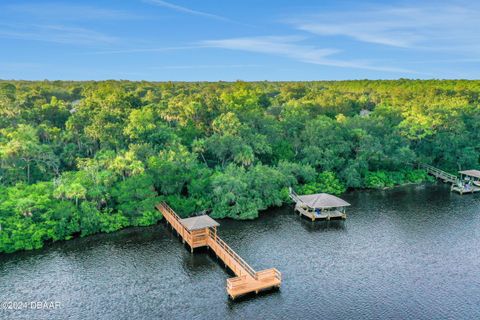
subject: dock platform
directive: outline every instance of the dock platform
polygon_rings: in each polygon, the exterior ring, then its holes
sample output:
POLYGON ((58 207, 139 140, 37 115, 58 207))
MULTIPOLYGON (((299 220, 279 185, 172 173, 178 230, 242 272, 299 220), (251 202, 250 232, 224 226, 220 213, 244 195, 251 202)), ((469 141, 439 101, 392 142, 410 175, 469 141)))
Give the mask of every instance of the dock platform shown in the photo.
POLYGON ((323 193, 304 195, 297 195, 293 189, 289 187, 289 196, 295 203, 295 207, 294 211, 301 216, 305 216, 313 221, 320 220, 328 221, 331 220, 345 220, 347 216, 344 208, 351 205, 349 203, 335 196, 329 194, 323 193))
POLYGON ((451 190, 452 191, 454 191, 462 195, 464 194, 480 192, 480 187, 473 186, 466 188, 468 187, 456 185, 452 185, 451 190))
POLYGON ((446 172, 442 170, 426 164, 419 164, 419 167, 427 171, 427 173, 437 178, 442 180, 447 183, 451 183, 451 191, 457 192, 461 195, 466 194, 480 192, 480 171, 472 169, 473 170, 467 170, 459 171, 460 175, 460 178, 452 174, 446 172))
POLYGON ((299 213, 299 215, 302 215, 312 220, 312 221, 319 220, 345 220, 347 216, 345 215, 347 214, 338 210, 332 210, 328 211, 324 210, 319 213, 316 212, 312 210, 312 211, 307 210, 297 203, 295 206, 295 211, 299 213))
POLYGON ((194 248, 203 247, 209 247, 237 277, 227 279, 226 290, 230 298, 234 299, 240 296, 251 293, 258 293, 261 291, 280 287, 282 279, 281 274, 277 269, 273 268, 260 271, 257 272, 251 267, 217 235, 217 229, 218 223, 214 220, 207 216, 204 216, 182 219, 165 203, 160 203, 156 207, 163 215, 165 219, 177 232, 183 242, 188 244, 192 253, 194 248))

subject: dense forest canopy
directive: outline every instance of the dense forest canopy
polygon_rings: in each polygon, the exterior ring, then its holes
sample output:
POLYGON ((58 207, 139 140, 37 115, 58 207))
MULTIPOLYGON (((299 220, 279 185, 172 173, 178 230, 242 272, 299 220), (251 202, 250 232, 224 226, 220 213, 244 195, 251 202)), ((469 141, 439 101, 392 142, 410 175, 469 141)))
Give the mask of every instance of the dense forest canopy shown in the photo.
POLYGON ((116 81, 89 82, 49 81, 36 82, 0 80, 0 252, 39 248, 47 241, 54 241, 101 232, 111 232, 127 226, 144 226, 156 223, 162 216, 153 208, 156 202, 165 200, 183 216, 205 210, 216 218, 250 219, 256 217, 259 211, 286 202, 288 186, 293 186, 299 193, 326 192, 338 194, 349 188, 381 188, 409 182, 424 181, 425 172, 414 169, 414 163, 429 163, 452 172, 467 168, 478 168, 480 152, 480 81, 428 80, 366 81, 314 82, 163 83, 116 81))

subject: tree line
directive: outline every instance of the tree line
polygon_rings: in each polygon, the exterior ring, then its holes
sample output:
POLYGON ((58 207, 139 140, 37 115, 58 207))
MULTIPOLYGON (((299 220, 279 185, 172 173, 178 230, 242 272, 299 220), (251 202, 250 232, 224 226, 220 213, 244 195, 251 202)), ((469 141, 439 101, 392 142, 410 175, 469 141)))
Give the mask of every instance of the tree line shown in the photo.
POLYGON ((103 81, 98 82, 46 81, 0 81, 0 253, 42 247, 46 241, 55 241, 102 232, 111 232, 129 226, 145 226, 157 223, 161 216, 154 208, 154 203, 165 200, 184 217, 204 210, 216 218, 253 219, 262 210, 283 204, 288 198, 288 187, 294 187, 298 193, 325 192, 339 194, 350 188, 383 188, 405 183, 425 181, 427 177, 424 171, 415 169, 413 163, 426 162, 454 173, 459 169, 478 167, 480 152, 480 81, 452 80, 401 80, 390 81, 260 82, 208 83, 103 81))

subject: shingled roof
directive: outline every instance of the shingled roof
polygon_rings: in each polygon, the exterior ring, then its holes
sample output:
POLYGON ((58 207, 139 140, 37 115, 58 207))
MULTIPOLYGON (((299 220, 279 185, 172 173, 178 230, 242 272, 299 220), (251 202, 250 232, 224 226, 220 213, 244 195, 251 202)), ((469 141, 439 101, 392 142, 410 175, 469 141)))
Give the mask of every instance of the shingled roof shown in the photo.
POLYGON ((480 178, 480 171, 478 170, 466 170, 464 171, 459 171, 459 173, 469 176, 476 177, 476 178, 480 178))
POLYGON ((318 193, 320 194, 302 195, 297 197, 306 205, 312 208, 330 208, 350 206, 350 204, 342 199, 332 195, 324 193, 318 193))
POLYGON ((220 224, 213 219, 207 215, 203 215, 199 216, 182 219, 179 221, 190 231, 197 230, 212 227, 216 227, 220 225, 220 224))

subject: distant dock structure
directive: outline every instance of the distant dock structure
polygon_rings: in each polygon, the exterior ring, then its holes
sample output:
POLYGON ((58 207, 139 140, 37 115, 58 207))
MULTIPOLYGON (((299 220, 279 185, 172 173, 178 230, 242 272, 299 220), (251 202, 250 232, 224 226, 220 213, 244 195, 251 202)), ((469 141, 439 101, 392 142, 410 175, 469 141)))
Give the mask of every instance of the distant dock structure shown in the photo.
POLYGON ((203 215, 184 219, 182 219, 165 203, 160 203, 156 207, 163 215, 165 219, 172 227, 182 239, 182 242, 188 244, 192 253, 194 248, 203 247, 210 248, 237 277, 227 279, 226 290, 231 299, 250 293, 257 293, 261 291, 273 288, 279 288, 282 280, 280 272, 274 268, 263 270, 257 272, 251 267, 234 251, 217 235, 217 228, 220 224, 207 215, 203 215))
POLYGON ((419 164, 419 168, 426 170, 426 172, 436 178, 441 180, 446 183, 451 183, 451 191, 454 191, 462 195, 464 194, 471 193, 480 192, 480 170, 467 170, 459 171, 460 177, 446 172, 442 170, 426 164, 419 164))
POLYGON ((456 175, 449 173, 437 168, 427 164, 420 164, 418 165, 420 169, 424 169, 427 173, 435 177, 436 178, 441 180, 446 183, 456 183, 458 179, 456 175))
POLYGON ((480 170, 465 170, 463 171, 459 171, 460 177, 456 182, 451 185, 451 190, 459 193, 462 195, 466 193, 471 193, 480 192, 480 170))
POLYGON ((333 195, 322 193, 307 195, 297 195, 290 187, 289 192, 290 197, 295 203, 295 211, 313 221, 318 220, 346 220, 346 215, 345 208, 351 204, 333 195))

